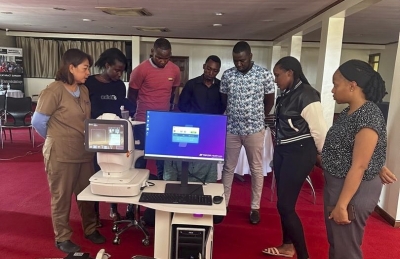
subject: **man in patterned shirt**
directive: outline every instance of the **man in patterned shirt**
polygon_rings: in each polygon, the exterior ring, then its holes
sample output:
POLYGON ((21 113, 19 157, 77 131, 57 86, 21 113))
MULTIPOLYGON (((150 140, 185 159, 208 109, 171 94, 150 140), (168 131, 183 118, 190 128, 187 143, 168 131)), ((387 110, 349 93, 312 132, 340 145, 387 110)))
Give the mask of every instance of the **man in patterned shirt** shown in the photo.
POLYGON ((263 150, 265 129, 264 128, 264 121, 265 115, 269 113, 273 106, 275 86, 273 75, 268 70, 253 63, 251 49, 247 42, 241 41, 233 47, 233 60, 235 67, 227 70, 223 73, 220 90, 223 99, 227 104, 226 113, 228 117, 228 129, 226 147, 226 155, 222 173, 222 181, 224 185, 224 191, 227 207, 229 202, 234 173, 237 164, 240 151, 242 146, 245 148, 252 175, 252 196, 250 218, 250 223, 254 224, 258 224, 260 220, 259 210, 263 184, 262 154, 263 150))

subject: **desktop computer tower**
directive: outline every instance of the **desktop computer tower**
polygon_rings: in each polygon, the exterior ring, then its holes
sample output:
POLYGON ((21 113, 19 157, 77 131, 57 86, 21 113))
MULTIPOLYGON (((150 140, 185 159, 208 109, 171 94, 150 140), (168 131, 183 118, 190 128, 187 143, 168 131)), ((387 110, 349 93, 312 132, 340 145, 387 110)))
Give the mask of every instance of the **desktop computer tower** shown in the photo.
POLYGON ((170 259, 206 259, 206 245, 210 227, 208 226, 181 225, 173 225, 172 232, 171 255, 170 259))

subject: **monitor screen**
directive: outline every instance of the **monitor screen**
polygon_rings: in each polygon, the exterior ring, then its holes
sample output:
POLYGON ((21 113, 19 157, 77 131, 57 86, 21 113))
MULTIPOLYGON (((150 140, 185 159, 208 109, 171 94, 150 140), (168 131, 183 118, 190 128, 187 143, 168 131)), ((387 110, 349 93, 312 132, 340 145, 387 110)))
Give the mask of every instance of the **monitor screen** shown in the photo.
POLYGON ((123 153, 128 151, 128 121, 122 120, 105 120, 89 119, 85 121, 85 147, 87 151, 99 152, 118 153, 123 153))
POLYGON ((224 115, 198 114, 190 113, 170 112, 156 111, 147 111, 146 123, 145 158, 182 160, 187 161, 199 160, 216 161, 224 161, 225 155, 225 148, 227 128, 227 117, 224 115))

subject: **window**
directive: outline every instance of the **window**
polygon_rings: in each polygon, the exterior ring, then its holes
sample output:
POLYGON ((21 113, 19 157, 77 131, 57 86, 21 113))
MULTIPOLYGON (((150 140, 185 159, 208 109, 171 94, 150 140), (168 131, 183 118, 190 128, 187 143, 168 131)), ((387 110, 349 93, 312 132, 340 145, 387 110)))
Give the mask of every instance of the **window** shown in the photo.
POLYGON ((370 54, 369 57, 369 63, 375 71, 378 71, 380 58, 380 54, 379 53, 377 54, 370 54))

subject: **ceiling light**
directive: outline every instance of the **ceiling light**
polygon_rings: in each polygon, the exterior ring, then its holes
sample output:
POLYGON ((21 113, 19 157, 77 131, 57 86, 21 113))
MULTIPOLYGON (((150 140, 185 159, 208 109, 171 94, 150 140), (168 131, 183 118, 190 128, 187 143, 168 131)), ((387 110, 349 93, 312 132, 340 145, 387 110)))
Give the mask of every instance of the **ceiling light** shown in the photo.
POLYGON ((274 20, 272 19, 266 19, 262 20, 262 22, 274 22, 274 20))
POLYGON ((11 12, 0 12, 3 14, 14 14, 11 12))
POLYGON ((132 26, 138 30, 146 32, 169 32, 170 30, 168 28, 164 27, 154 27, 138 26, 132 26))
POLYGON ((126 8, 108 7, 95 7, 95 8, 100 10, 105 13, 110 15, 123 16, 152 16, 152 12, 151 14, 147 9, 143 8, 126 8))
POLYGON ((93 20, 85 18, 81 20, 85 21, 83 22, 89 22, 93 21, 93 20))
POLYGON ((64 11, 67 9, 56 7, 52 8, 55 10, 64 11))
POLYGON ((221 24, 213 24, 214 27, 221 27, 223 25, 221 24))
POLYGON ((217 16, 221 16, 225 13, 220 12, 216 12, 215 15, 217 16))

